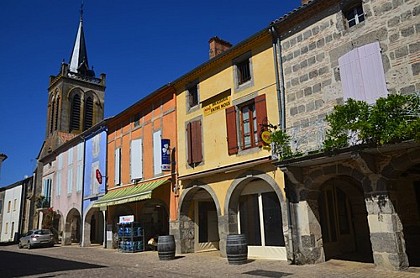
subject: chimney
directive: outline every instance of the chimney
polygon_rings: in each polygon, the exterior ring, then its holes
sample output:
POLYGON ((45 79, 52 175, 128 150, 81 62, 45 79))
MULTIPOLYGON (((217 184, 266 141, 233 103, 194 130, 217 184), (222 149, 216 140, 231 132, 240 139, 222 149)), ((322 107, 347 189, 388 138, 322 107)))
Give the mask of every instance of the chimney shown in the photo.
POLYGON ((211 59, 225 51, 232 47, 232 44, 219 38, 220 37, 214 36, 216 37, 212 37, 209 41, 210 50, 209 51, 209 58, 211 59))
POLYGON ((301 4, 304 5, 311 1, 312 0, 301 0, 301 4))

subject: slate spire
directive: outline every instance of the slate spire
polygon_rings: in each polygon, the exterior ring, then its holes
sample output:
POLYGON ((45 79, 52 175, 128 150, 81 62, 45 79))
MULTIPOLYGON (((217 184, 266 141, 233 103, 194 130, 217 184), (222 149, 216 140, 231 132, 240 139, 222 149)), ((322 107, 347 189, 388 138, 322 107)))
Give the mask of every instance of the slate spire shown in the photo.
POLYGON ((70 58, 69 65, 70 72, 83 76, 94 77, 94 71, 89 69, 88 61, 87 52, 84 34, 83 27, 83 2, 80 11, 80 20, 78 29, 72 53, 70 58))

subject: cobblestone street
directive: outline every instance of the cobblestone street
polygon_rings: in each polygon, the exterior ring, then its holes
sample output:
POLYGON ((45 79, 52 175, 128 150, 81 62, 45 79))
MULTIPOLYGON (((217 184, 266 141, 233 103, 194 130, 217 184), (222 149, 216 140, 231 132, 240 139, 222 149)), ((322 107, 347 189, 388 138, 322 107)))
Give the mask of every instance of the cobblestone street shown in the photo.
POLYGON ((32 250, 18 249, 16 245, 0 246, 0 277, 112 277, 309 277, 313 278, 320 277, 420 277, 420 268, 411 268, 406 271, 395 272, 376 268, 373 264, 351 262, 347 261, 333 260, 321 264, 300 266, 290 265, 283 261, 261 260, 251 260, 246 264, 237 266, 228 264, 226 259, 219 256, 218 252, 210 252, 191 254, 184 254, 177 256, 175 260, 169 261, 159 261, 157 252, 127 253, 120 253, 115 250, 104 249, 100 247, 82 248, 74 245, 62 247, 30 249, 32 250))

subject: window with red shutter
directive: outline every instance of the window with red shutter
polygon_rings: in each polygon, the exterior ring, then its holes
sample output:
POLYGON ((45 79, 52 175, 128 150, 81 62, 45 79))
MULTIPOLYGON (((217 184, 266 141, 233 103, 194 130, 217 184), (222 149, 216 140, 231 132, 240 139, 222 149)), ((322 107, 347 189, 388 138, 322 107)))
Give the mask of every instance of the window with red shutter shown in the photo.
POLYGON ((262 146, 263 144, 261 137, 262 132, 267 129, 266 124, 268 123, 267 119, 266 98, 265 94, 261 95, 260 95, 255 98, 255 105, 257 124, 257 128, 258 146, 262 146))
POLYGON ((238 151, 237 129, 236 117, 236 114, 235 107, 233 106, 226 109, 226 118, 227 134, 228 150, 228 154, 231 155, 236 154, 238 151))
POLYGON ((198 164, 203 161, 202 148, 202 141, 201 120, 196 120, 198 121, 193 121, 188 123, 187 126, 187 143, 188 151, 187 158, 188 164, 192 165, 193 167, 197 164, 198 164))
POLYGON ((237 108, 233 106, 226 109, 226 120, 227 130, 228 152, 229 155, 237 154, 239 149, 250 149, 258 146, 262 146, 261 133, 268 128, 263 125, 267 123, 267 118, 266 99, 265 95, 260 95, 250 101, 240 105, 237 108))

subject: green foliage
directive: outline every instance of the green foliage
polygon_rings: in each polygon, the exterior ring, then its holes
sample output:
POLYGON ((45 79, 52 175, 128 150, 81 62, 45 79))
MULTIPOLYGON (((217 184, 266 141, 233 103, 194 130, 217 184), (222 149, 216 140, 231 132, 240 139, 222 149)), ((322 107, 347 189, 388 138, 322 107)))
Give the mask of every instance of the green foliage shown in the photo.
POLYGON ((290 137, 287 133, 282 131, 283 130, 277 130, 271 133, 271 140, 273 144, 273 152, 277 154, 278 155, 280 160, 281 160, 292 157, 293 155, 290 145, 290 137))
POLYGON ((327 132, 325 141, 324 142, 324 148, 328 150, 331 149, 347 147, 349 143, 349 140, 357 136, 357 139, 362 141, 362 143, 367 143, 365 142, 367 135, 363 132, 358 132, 361 130, 366 130, 368 124, 369 106, 366 102, 350 99, 343 105, 338 105, 334 107, 334 112, 331 114, 326 116, 326 120, 329 124, 330 128, 327 132))
POLYGON ((385 98, 379 98, 374 105, 368 105, 366 102, 349 99, 344 105, 338 105, 334 107, 333 113, 327 116, 325 120, 329 123, 330 128, 327 132, 324 144, 325 150, 339 149, 348 146, 350 141, 356 144, 368 144, 376 146, 395 143, 413 139, 420 141, 420 100, 419 96, 413 95, 390 95, 385 98))

